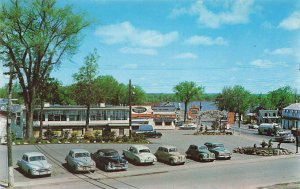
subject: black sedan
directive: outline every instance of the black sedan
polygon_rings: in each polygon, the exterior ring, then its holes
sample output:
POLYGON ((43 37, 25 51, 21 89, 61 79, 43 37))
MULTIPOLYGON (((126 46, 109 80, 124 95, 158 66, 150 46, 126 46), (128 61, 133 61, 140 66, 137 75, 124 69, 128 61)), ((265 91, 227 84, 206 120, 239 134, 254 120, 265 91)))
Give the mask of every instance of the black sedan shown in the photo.
POLYGON ((92 154, 92 156, 93 160, 96 162, 97 167, 104 169, 106 171, 123 170, 127 170, 128 168, 128 161, 120 157, 119 153, 116 150, 112 149, 99 149, 97 152, 92 154))

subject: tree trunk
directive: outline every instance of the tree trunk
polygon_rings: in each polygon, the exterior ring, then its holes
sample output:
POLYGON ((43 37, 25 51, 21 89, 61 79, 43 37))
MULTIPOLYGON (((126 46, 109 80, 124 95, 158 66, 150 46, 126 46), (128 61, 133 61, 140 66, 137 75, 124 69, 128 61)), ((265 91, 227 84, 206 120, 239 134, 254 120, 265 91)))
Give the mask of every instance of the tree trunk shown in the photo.
POLYGON ((34 107, 33 106, 33 102, 29 102, 26 107, 26 134, 25 138, 28 139, 32 138, 33 134, 33 111, 34 107))
POLYGON ((28 102, 25 102, 26 106, 26 137, 24 138, 29 139, 33 137, 33 116, 34 112, 35 98, 35 88, 33 87, 29 87, 29 90, 27 96, 28 98, 25 100, 28 102))
POLYGON ((90 104, 88 104, 87 107, 86 121, 86 131, 88 131, 89 127, 90 111, 90 104))
POLYGON ((40 127, 39 138, 42 139, 43 124, 43 116, 44 102, 45 101, 41 100, 41 107, 39 115, 40 127))
POLYGON ((184 124, 186 122, 187 110, 188 102, 185 102, 184 115, 184 124))

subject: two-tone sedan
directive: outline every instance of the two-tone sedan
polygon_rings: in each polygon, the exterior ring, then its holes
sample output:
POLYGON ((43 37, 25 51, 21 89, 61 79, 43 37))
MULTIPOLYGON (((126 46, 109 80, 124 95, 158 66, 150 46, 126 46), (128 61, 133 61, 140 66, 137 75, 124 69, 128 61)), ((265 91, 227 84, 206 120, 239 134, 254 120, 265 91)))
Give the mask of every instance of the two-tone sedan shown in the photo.
POLYGON ((179 153, 176 147, 172 146, 164 145, 165 146, 160 146, 156 152, 155 155, 156 156, 158 161, 166 162, 172 165, 184 164, 186 159, 185 156, 179 153))
POLYGON ((86 150, 82 149, 71 149, 65 159, 69 167, 75 172, 86 172, 90 171, 93 172, 96 170, 96 166, 95 162, 91 159, 90 153, 86 150))
POLYGON ((52 165, 48 163, 44 155, 45 154, 43 154, 39 152, 26 152, 28 153, 24 153, 21 160, 18 160, 17 164, 20 168, 23 171, 31 176, 46 175, 50 176, 52 172, 52 165))
POLYGON ((129 169, 128 168, 128 161, 120 157, 119 152, 113 149, 99 149, 97 152, 91 155, 93 160, 95 161, 97 166, 105 170, 106 171, 125 170, 129 169))
POLYGON ((225 149, 224 144, 215 142, 207 142, 203 145, 207 146, 208 150, 211 152, 215 154, 216 159, 231 159, 231 152, 229 150, 225 149))
POLYGON ((142 145, 133 145, 128 149, 124 149, 123 152, 124 158, 129 160, 133 162, 133 163, 137 165, 144 164, 154 164, 157 160, 156 156, 155 155, 151 153, 150 149, 146 146, 142 145))
POLYGON ((187 151, 186 152, 186 156, 192 159, 199 161, 207 161, 211 162, 215 160, 215 154, 209 151, 207 147, 202 145, 190 145, 187 151))

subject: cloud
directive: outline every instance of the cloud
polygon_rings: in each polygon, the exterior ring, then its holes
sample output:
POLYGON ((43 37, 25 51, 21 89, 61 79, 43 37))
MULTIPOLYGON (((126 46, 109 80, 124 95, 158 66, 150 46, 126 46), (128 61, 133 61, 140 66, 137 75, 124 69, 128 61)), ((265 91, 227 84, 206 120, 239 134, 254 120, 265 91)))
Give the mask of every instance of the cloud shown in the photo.
POLYGON ((194 15, 198 17, 197 22, 202 26, 213 28, 219 28, 221 25, 226 24, 232 25, 237 24, 243 24, 248 23, 250 14, 251 8, 253 4, 253 0, 241 0, 231 1, 225 4, 222 0, 217 4, 216 4, 214 0, 213 7, 214 11, 211 10, 206 6, 211 2, 202 0, 198 0, 189 8, 178 8, 171 11, 171 17, 185 14, 194 15), (217 6, 217 10, 215 10, 216 6, 217 6))
POLYGON ((295 12, 293 13, 287 18, 280 22, 280 23, 278 27, 281 28, 288 30, 295 30, 300 29, 300 12, 295 12))
POLYGON ((272 55, 293 55, 293 51, 294 52, 292 48, 280 48, 270 51, 269 49, 265 49, 264 52, 264 53, 272 55))
POLYGON ((210 37, 206 36, 200 36, 197 35, 193 36, 185 40, 184 43, 192 45, 227 45, 227 41, 225 40, 221 37, 214 38, 214 39, 210 37))
POLYGON ((98 27, 95 32, 95 35, 100 37, 103 42, 107 44, 128 44, 132 46, 145 47, 160 47, 165 46, 177 40, 178 36, 178 32, 174 31, 169 33, 163 34, 157 31, 153 30, 143 30, 136 28, 129 22, 122 22, 122 23, 104 26, 98 27))
POLYGON ((189 52, 185 52, 187 53, 181 53, 174 56, 175 59, 196 59, 199 57, 193 53, 189 52))
POLYGON ((251 62, 250 63, 250 64, 259 68, 263 68, 263 69, 275 67, 288 67, 289 65, 285 62, 271 62, 270 60, 266 60, 258 59, 256 60, 255 60, 251 62))
POLYGON ((146 48, 136 48, 128 47, 124 47, 120 49, 120 52, 126 54, 136 54, 151 55, 156 55, 157 53, 158 52, 154 49, 146 48))
POLYGON ((255 66, 259 68, 271 68, 273 66, 271 61, 269 60, 264 60, 259 59, 255 60, 251 62, 250 63, 250 64, 255 66))

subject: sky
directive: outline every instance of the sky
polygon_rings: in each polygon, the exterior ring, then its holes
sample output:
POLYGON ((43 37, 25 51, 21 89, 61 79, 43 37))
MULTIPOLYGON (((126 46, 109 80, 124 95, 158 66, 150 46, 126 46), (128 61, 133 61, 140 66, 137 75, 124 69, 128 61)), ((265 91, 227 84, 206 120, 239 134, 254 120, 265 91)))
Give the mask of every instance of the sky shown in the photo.
POLYGON ((172 93, 174 86, 184 81, 192 81, 205 88, 205 93, 220 93, 224 87, 240 85, 252 93, 266 93, 284 86, 288 85, 295 89, 300 90, 300 1, 295 0, 148 0, 57 0, 57 6, 71 5, 75 12, 87 14, 87 18, 94 21, 92 25, 81 33, 83 37, 77 52, 71 59, 65 59, 59 67, 55 69, 52 75, 66 86, 74 82, 72 75, 78 71, 80 67, 84 65, 84 58, 96 48, 100 58, 98 62, 99 68, 99 75, 111 75, 121 83, 127 84, 131 78, 132 84, 142 87, 146 93, 172 93))

